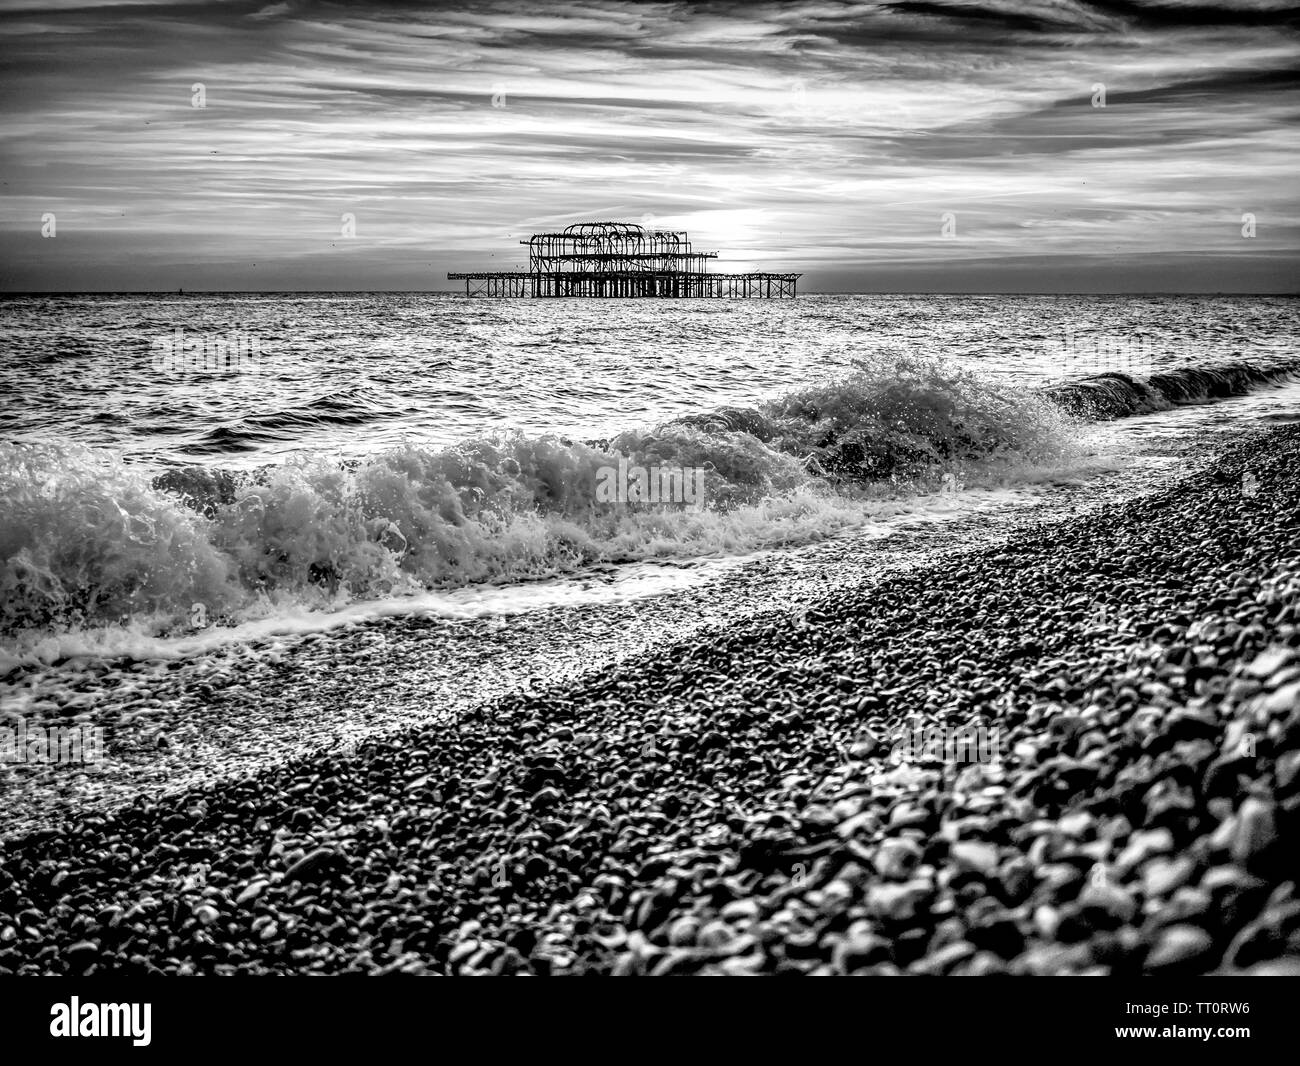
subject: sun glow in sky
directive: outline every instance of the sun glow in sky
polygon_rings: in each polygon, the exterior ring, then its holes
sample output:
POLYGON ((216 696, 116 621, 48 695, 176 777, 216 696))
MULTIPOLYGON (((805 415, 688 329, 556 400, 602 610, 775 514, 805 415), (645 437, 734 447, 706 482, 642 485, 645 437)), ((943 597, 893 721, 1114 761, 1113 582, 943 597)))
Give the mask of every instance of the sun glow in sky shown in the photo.
POLYGON ((512 269, 527 261, 519 238, 587 219, 620 219, 689 231, 696 248, 721 252, 716 270, 803 270, 802 291, 1295 291, 1300 273, 1300 32, 1295 8, 1278 0, 999 0, 752 4, 564 3, 397 4, 44 2, 0 1, 0 285, 9 290, 453 288, 447 270, 512 269))

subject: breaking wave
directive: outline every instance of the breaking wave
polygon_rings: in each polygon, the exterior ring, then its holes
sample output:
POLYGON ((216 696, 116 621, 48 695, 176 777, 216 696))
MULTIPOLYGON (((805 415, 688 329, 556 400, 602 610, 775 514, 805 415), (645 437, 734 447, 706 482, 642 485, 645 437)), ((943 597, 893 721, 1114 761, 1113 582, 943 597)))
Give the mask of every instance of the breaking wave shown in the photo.
POLYGON ((947 474, 971 484, 1067 458, 1072 448, 1071 416, 1108 417, 1243 391, 1280 375, 1241 366, 1171 372, 1142 381, 1114 374, 1038 392, 993 382, 968 369, 917 359, 863 361, 847 379, 810 386, 752 408, 730 407, 590 442, 509 434, 441 449, 407 442, 351 463, 318 454, 241 475, 196 465, 159 473, 102 451, 57 444, 0 445, 0 632, 68 625, 139 624, 145 618, 159 633, 191 621, 196 607, 211 621, 235 619, 269 603, 329 606, 352 600, 487 582, 512 582, 573 572, 595 563, 733 554, 813 542, 871 521, 873 504, 933 491, 947 474), (600 491, 638 471, 695 472, 701 498, 664 500, 600 491))
POLYGON ((1177 405, 1245 395, 1265 385, 1285 382, 1300 374, 1300 360, 1287 360, 1266 367, 1233 362, 1209 367, 1184 367, 1141 378, 1115 372, 1104 373, 1047 389, 1044 393, 1063 410, 1075 416, 1092 419, 1108 419, 1145 414, 1169 409, 1177 405))

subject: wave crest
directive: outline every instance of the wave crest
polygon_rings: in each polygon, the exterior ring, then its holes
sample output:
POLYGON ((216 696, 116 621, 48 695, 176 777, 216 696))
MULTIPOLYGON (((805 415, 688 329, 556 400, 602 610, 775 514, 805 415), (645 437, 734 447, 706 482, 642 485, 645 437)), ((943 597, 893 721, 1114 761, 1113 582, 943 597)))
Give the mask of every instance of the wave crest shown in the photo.
POLYGON ((487 581, 513 581, 568 572, 595 562, 731 554, 813 541, 869 521, 859 498, 930 490, 947 471, 973 473, 1053 460, 1069 449, 1070 432, 1060 409, 1040 394, 991 382, 971 370, 915 359, 864 360, 848 379, 810 386, 753 408, 730 407, 589 443, 511 434, 440 449, 407 442, 354 463, 314 454, 240 476, 198 466, 153 475, 104 452, 61 446, 0 445, 1 630, 66 623, 114 622, 154 615, 162 627, 183 623, 196 603, 211 617, 232 616, 268 599, 313 604, 487 581), (625 466, 701 471, 704 508, 643 501, 603 502, 596 490, 602 469, 625 466))
POLYGON ((1109 372, 1046 389, 1045 396, 1065 411, 1078 417, 1093 419, 1110 419, 1167 410, 1177 405, 1245 395, 1261 386, 1285 382, 1300 373, 1300 360, 1286 360, 1266 367, 1237 362, 1207 367, 1185 367, 1154 374, 1145 379, 1117 372, 1109 372))

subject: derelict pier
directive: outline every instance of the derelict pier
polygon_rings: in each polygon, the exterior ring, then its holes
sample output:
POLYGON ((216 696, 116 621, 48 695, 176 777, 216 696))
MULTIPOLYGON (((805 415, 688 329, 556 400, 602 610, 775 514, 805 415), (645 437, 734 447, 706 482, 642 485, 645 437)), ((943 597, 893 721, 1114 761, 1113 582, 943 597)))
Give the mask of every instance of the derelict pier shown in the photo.
POLYGON ((529 247, 528 271, 476 272, 448 272, 448 280, 464 280, 466 296, 510 297, 681 298, 794 298, 799 273, 710 273, 708 265, 719 253, 694 251, 685 231, 650 230, 634 223, 595 222, 572 225, 557 233, 539 233, 520 243, 529 247))

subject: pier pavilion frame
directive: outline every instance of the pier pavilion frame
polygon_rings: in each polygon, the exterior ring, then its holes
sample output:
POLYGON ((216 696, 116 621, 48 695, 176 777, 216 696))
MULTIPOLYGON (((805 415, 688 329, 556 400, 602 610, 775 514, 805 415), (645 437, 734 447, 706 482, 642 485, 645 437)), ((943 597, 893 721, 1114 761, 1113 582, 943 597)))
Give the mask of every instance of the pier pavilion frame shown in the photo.
POLYGON ((717 252, 695 252, 685 232, 647 229, 630 223, 597 222, 573 225, 560 232, 536 234, 521 243, 529 248, 529 271, 448 273, 449 280, 465 280, 467 296, 511 297, 682 298, 712 298, 735 297, 762 298, 795 297, 798 274, 760 272, 741 274, 708 272, 709 260, 717 258, 717 252))

